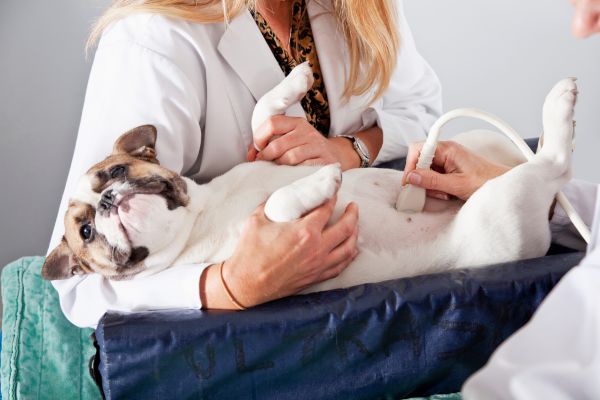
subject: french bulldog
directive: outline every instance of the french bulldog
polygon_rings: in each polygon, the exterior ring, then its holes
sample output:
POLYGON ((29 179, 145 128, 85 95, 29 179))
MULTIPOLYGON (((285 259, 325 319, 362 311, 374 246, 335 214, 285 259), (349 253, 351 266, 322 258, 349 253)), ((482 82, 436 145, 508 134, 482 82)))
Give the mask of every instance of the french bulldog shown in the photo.
MULTIPOLYGON (((247 217, 265 200, 265 214, 271 221, 282 222, 298 218, 337 195, 337 205, 331 221, 337 220, 349 202, 356 202, 360 208, 358 257, 337 277, 310 287, 306 293, 441 271, 455 268, 474 267, 544 255, 550 244, 548 213, 555 195, 570 177, 573 130, 573 114, 577 91, 574 79, 565 79, 557 83, 547 96, 543 109, 544 143, 534 158, 527 162, 499 135, 464 135, 456 139, 464 145, 499 162, 516 166, 506 173, 487 182, 466 201, 427 198, 424 212, 410 214, 397 211, 395 205, 401 189, 402 171, 363 167, 342 172, 338 163, 321 167, 297 166, 281 166, 262 161, 241 164, 206 184, 201 185, 160 165, 155 146, 158 131, 151 125, 141 126, 124 133, 116 142, 112 153, 103 161, 93 166, 81 179, 77 190, 72 196, 65 217, 65 233, 61 242, 46 259, 41 275, 48 280, 66 279, 74 275, 97 273, 114 280, 135 279, 173 266, 201 262, 219 263, 232 255, 247 217)), ((301 97, 310 86, 312 73, 307 69, 291 74, 258 103, 260 118, 282 112, 301 97)))

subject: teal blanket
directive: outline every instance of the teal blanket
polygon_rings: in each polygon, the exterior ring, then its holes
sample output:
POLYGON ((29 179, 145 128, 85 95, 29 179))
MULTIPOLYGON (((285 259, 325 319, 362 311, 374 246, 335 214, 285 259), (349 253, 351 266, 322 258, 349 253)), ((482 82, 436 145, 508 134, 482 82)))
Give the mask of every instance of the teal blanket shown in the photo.
POLYGON ((3 327, 1 365, 2 399, 89 399, 100 398, 100 394, 88 371, 89 359, 95 352, 90 336, 93 330, 78 328, 68 322, 61 312, 57 294, 51 284, 40 277, 40 272, 44 257, 27 257, 16 261, 5 267, 2 273, 3 327))
MULTIPOLYGON (((99 392, 88 371, 89 360, 95 352, 91 339, 92 329, 80 329, 69 323, 61 312, 57 294, 51 284, 41 278, 40 273, 44 257, 26 257, 12 263, 4 268, 1 279, 2 287, 2 299, 4 304, 1 364, 1 379, 2 399, 74 399, 97 399, 101 397, 99 392)), ((461 400, 460 394, 431 396, 428 400, 461 400)))

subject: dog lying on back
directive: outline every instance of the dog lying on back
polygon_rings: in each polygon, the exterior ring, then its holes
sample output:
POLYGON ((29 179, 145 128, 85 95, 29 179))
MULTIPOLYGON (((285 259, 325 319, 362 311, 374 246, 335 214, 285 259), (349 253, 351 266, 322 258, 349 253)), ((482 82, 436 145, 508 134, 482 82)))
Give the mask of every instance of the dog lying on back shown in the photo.
MULTIPOLYGON (((559 81, 547 96, 543 111, 544 145, 533 159, 486 183, 465 203, 458 200, 445 201, 428 198, 423 213, 405 214, 394 209, 401 188, 402 173, 394 170, 370 168, 349 170, 343 173, 337 164, 320 167, 280 166, 262 161, 242 164, 202 186, 161 166, 155 148, 157 133, 153 126, 140 126, 122 135, 114 145, 112 154, 94 166, 81 178, 77 191, 72 196, 65 217, 65 236, 47 258, 42 271, 43 277, 50 280, 65 279, 74 275, 98 273, 110 279, 123 280, 154 273, 168 267, 199 262, 217 263, 230 257, 235 249, 245 220, 260 204, 266 201, 265 214, 269 219, 279 222, 290 221, 307 213, 337 194, 338 200, 332 220, 336 220, 349 202, 356 202, 360 210, 358 255, 349 267, 337 277, 310 287, 307 291, 317 291, 440 271, 454 268, 471 267, 544 255, 550 243, 548 212, 555 195, 569 178, 573 130, 573 112, 577 90, 572 78, 559 81)), ((303 96, 310 82, 309 72, 299 72, 289 76, 264 98, 268 109, 281 111, 303 96)), ((514 163, 515 155, 500 136, 467 136, 461 138, 462 145, 472 147, 484 141, 491 146, 497 162, 514 163)))

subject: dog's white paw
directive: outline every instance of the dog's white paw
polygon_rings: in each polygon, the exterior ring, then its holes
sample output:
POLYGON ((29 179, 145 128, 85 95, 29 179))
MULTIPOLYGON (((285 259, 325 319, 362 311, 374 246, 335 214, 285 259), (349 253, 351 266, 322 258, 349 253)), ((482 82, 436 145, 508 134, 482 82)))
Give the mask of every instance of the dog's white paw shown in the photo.
POLYGON ((340 187, 342 179, 342 172, 340 163, 324 166, 314 173, 279 189, 270 196, 265 205, 265 214, 270 221, 279 222, 288 222, 298 218, 322 204, 326 201, 334 197, 340 187))
POLYGON ((281 99, 283 107, 289 107, 293 104, 301 100, 312 87, 314 83, 314 78, 312 69, 308 62, 304 62, 294 68, 281 84, 282 90, 282 95, 281 99))
POLYGON ((567 78, 558 82, 548 94, 545 101, 543 109, 543 118, 544 132, 549 135, 558 136, 566 140, 572 140, 573 131, 573 122, 574 110, 578 93, 575 78, 567 78))
MULTIPOLYGON (((252 131, 255 135, 261 124, 265 122, 268 118, 277 115, 285 114, 286 110, 296 103, 300 101, 313 86, 314 80, 312 69, 307 61, 294 68, 286 78, 276 86, 259 99, 254 109, 251 121, 252 131)), ((257 147, 255 142, 256 150, 262 150, 257 147)))
POLYGON ((574 127, 574 110, 578 93, 575 78, 567 78, 558 82, 549 93, 546 98, 543 108, 543 126, 544 130, 543 139, 543 145, 540 153, 545 154, 554 160, 565 165, 570 164, 570 155, 573 149, 574 127))
POLYGON ((322 199, 321 203, 333 197, 337 193, 342 181, 342 171, 340 163, 336 163, 334 164, 330 164, 321 168, 317 172, 310 176, 310 184, 314 186, 314 189, 322 199))

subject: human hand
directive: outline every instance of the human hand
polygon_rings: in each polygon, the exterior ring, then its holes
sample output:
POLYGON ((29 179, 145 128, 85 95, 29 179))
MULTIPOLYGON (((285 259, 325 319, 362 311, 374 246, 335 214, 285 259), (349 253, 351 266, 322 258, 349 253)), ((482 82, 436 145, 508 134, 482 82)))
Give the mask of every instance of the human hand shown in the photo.
POLYGON ((600 32, 600 0, 571 0, 571 2, 575 7, 575 11, 572 24, 572 31, 574 36, 582 38, 600 32))
POLYGON ((272 161, 281 165, 325 165, 339 162, 344 170, 360 166, 360 158, 353 148, 351 143, 348 139, 339 137, 327 138, 320 133, 304 118, 292 117, 278 115, 270 118, 258 128, 254 135, 254 145, 262 151, 256 151, 253 147, 249 149, 247 159, 251 161, 257 160, 272 161))
MULTIPOLYGON (((338 221, 330 226, 326 226, 334 210, 336 198, 325 203, 300 219, 286 223, 273 223, 264 216, 264 205, 259 206, 246 222, 240 240, 234 253, 226 262, 223 269, 223 278, 235 299, 246 307, 256 305, 296 293, 314 284, 337 276, 346 268, 357 255, 358 211, 356 204, 350 203, 338 221)), ((206 274, 203 304, 205 308, 235 308, 224 294, 217 266, 211 266, 206 274)))
POLYGON ((493 163, 473 153, 460 144, 450 141, 440 141, 437 145, 431 170, 415 169, 424 142, 410 144, 402 184, 410 183, 426 189, 429 196, 445 200, 449 199, 448 194, 466 200, 487 181, 501 175, 511 168, 499 164, 493 163))

